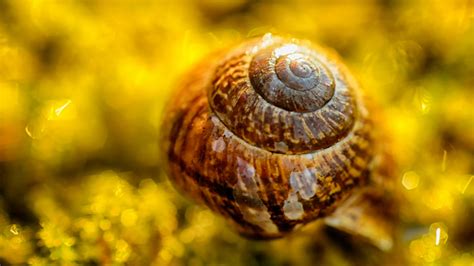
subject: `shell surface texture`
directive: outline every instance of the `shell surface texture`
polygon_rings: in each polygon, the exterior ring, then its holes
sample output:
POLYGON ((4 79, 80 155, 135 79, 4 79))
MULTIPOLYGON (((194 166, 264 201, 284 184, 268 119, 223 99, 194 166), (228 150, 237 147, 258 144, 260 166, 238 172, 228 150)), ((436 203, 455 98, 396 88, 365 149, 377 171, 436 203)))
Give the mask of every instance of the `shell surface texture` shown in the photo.
POLYGON ((357 84, 335 54, 308 42, 284 38, 268 34, 213 54, 197 65, 186 75, 167 108, 163 131, 168 173, 173 184, 188 196, 204 204, 233 223, 241 234, 251 238, 276 238, 294 230, 299 225, 321 218, 328 218, 352 195, 370 183, 371 163, 374 159, 372 130, 373 125, 357 84))

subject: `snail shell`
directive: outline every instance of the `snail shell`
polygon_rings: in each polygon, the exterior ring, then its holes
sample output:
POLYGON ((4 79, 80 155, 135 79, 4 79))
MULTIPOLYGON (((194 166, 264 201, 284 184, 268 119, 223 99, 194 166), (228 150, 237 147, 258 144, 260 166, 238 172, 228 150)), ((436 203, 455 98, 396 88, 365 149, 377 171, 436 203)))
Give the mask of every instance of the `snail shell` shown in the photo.
POLYGON ((164 127, 164 147, 168 160, 169 175, 174 184, 189 196, 203 203, 232 222, 243 235, 256 238, 268 238, 279 237, 292 230, 297 226, 330 215, 357 189, 367 184, 370 174, 370 165, 373 158, 371 129, 372 124, 358 86, 341 62, 331 52, 307 42, 267 35, 261 38, 253 39, 208 57, 187 74, 168 107, 164 127))

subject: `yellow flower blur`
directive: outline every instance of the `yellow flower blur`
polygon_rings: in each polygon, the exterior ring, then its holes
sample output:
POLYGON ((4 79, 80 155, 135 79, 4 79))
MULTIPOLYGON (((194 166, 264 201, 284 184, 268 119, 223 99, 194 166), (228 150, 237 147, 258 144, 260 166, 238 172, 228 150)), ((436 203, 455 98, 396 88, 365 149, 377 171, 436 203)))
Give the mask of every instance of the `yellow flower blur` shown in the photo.
POLYGON ((169 1, 12 1, 0 1, 0 264, 63 265, 99 264, 104 265, 294 265, 378 265, 473 265, 474 259, 474 78, 474 3, 468 0, 448 1, 427 0, 397 1, 362 0, 357 2, 321 1, 177 0, 169 1), (283 239, 267 242, 252 241, 242 238, 210 211, 183 198, 169 185, 161 166, 159 135, 163 108, 180 75, 195 62, 211 51, 268 32, 307 39, 332 47, 342 56, 367 92, 381 108, 389 139, 386 144, 398 166, 396 182, 404 202, 401 207, 398 243, 392 252, 384 253, 356 241, 340 244, 348 237, 315 223, 283 239))

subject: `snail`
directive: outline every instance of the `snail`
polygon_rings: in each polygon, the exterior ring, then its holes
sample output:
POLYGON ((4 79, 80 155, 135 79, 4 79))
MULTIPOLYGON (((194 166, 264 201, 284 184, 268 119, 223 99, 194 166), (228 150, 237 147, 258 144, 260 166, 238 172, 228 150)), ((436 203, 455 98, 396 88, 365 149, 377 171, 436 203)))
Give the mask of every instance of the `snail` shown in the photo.
POLYGON ((301 225, 320 219, 330 225, 347 232, 358 234, 370 239, 381 249, 389 249, 392 245, 391 238, 380 221, 380 213, 373 210, 372 205, 381 205, 377 195, 382 191, 373 185, 372 174, 375 155, 373 130, 374 126, 368 107, 358 85, 347 69, 333 52, 309 42, 266 34, 262 37, 249 40, 213 54, 197 65, 187 74, 167 107, 164 125, 163 149, 166 154, 168 173, 171 181, 179 190, 228 219, 242 235, 252 238, 269 239, 282 237, 301 225))

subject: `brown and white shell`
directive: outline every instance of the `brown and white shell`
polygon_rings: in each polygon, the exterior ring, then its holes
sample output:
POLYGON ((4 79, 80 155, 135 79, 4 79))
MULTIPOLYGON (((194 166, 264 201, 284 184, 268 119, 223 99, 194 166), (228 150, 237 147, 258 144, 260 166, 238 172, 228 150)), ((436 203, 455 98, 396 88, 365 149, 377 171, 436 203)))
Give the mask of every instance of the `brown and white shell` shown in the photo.
POLYGON ((356 83, 341 62, 333 53, 307 42, 268 35, 254 39, 214 54, 200 63, 185 76, 168 107, 163 129, 165 149, 170 180, 185 194, 203 203, 232 222, 242 234, 255 238, 272 238, 281 236, 293 230, 296 225, 305 223, 330 215, 355 191, 368 183, 373 155, 371 130, 372 126, 366 106, 356 83))

